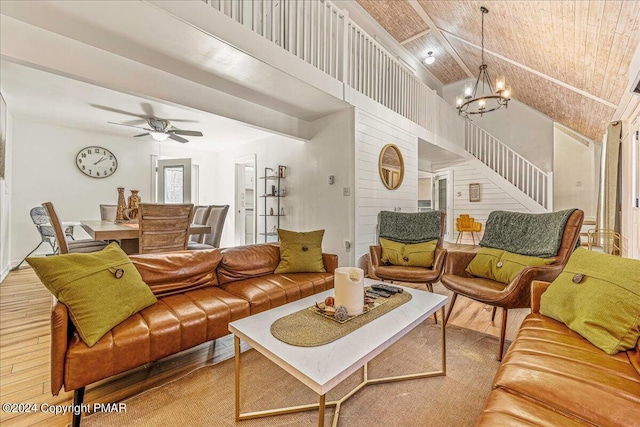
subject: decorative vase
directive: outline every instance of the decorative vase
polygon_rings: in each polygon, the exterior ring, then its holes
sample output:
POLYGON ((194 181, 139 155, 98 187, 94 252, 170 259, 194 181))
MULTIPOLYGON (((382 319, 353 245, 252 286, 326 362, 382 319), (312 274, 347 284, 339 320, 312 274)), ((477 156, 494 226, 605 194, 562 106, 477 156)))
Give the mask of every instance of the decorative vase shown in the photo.
POLYGON ((344 306, 347 310, 349 316, 360 315, 364 310, 364 272, 362 269, 353 267, 340 267, 335 269, 334 276, 335 302, 335 307, 344 306))
POLYGON ((140 190, 130 190, 131 194, 128 198, 128 208, 131 209, 138 208, 141 201, 141 197, 138 195, 139 191, 140 190))
POLYGON ((119 187, 117 188, 118 194, 117 211, 116 216, 116 221, 119 222, 124 220, 125 219, 124 214, 124 212, 127 207, 125 200, 124 191, 124 187, 119 187))

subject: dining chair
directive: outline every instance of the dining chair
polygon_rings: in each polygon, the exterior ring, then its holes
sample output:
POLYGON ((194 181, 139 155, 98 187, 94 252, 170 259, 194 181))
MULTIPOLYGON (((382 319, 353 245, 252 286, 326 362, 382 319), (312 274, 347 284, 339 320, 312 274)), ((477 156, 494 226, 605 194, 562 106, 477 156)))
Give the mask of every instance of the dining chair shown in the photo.
POLYGON ((107 246, 107 242, 100 240, 84 239, 86 240, 67 240, 65 233, 64 234, 62 223, 52 203, 50 202, 46 202, 42 204, 48 215, 51 227, 53 228, 57 244, 59 254, 74 253, 86 253, 99 251, 103 249, 107 246))
MULTIPOLYGON (((209 213, 211 209, 211 206, 205 205, 201 205, 194 208, 193 220, 191 221, 195 224, 200 224, 204 225, 208 218, 209 213)), ((189 240, 189 244, 194 243, 203 243, 205 236, 204 232, 201 234, 194 234, 190 235, 189 240)))
POLYGON ((206 234, 201 242, 189 242, 188 249, 193 250, 200 250, 216 248, 220 247, 220 242, 223 229, 227 214, 229 209, 229 205, 211 205, 207 219, 205 224, 211 227, 211 232, 206 234))
POLYGON ((194 209, 194 204, 159 204, 141 203, 139 206, 139 254, 186 250, 189 238, 189 230, 193 215, 194 209))
POLYGON ((118 206, 117 205, 105 204, 100 204, 100 210, 101 220, 103 220, 115 222, 117 215, 117 210, 118 206))

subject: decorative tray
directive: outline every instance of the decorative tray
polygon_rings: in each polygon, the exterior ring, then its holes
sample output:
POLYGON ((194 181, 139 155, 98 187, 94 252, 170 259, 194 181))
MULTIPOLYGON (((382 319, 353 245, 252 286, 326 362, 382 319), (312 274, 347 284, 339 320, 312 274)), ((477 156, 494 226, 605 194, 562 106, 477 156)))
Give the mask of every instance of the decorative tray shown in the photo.
POLYGON ((386 303, 392 297, 388 298, 380 297, 373 301, 375 302, 369 303, 364 305, 364 311, 358 315, 348 316, 348 318, 344 320, 339 320, 335 318, 333 314, 328 314, 324 312, 325 305, 323 301, 323 303, 318 303, 314 306, 310 307, 307 309, 321 316, 334 321, 341 324, 345 323, 351 320, 368 313, 369 312, 386 303))

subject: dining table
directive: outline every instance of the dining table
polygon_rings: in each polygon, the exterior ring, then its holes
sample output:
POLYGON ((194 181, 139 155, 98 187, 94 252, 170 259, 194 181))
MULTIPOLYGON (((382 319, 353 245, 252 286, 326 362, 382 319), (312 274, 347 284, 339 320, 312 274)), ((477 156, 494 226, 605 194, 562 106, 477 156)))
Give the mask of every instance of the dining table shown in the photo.
MULTIPOLYGON (((126 254, 137 254, 139 249, 138 239, 139 237, 139 223, 114 223, 113 221, 101 220, 83 220, 79 223, 85 231, 95 240, 116 240, 120 242, 120 246, 126 254)), ((195 235, 211 233, 211 226, 200 224, 190 224, 189 234, 195 235)))

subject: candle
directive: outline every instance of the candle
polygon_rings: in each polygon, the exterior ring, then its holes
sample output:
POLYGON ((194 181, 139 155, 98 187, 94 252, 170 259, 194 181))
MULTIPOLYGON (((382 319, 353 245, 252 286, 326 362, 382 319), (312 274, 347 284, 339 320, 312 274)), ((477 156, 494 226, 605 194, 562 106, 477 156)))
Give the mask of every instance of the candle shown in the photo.
POLYGON ((335 304, 336 308, 341 305, 345 307, 350 316, 361 314, 364 310, 364 272, 362 269, 353 267, 340 267, 335 270, 334 276, 335 304))

